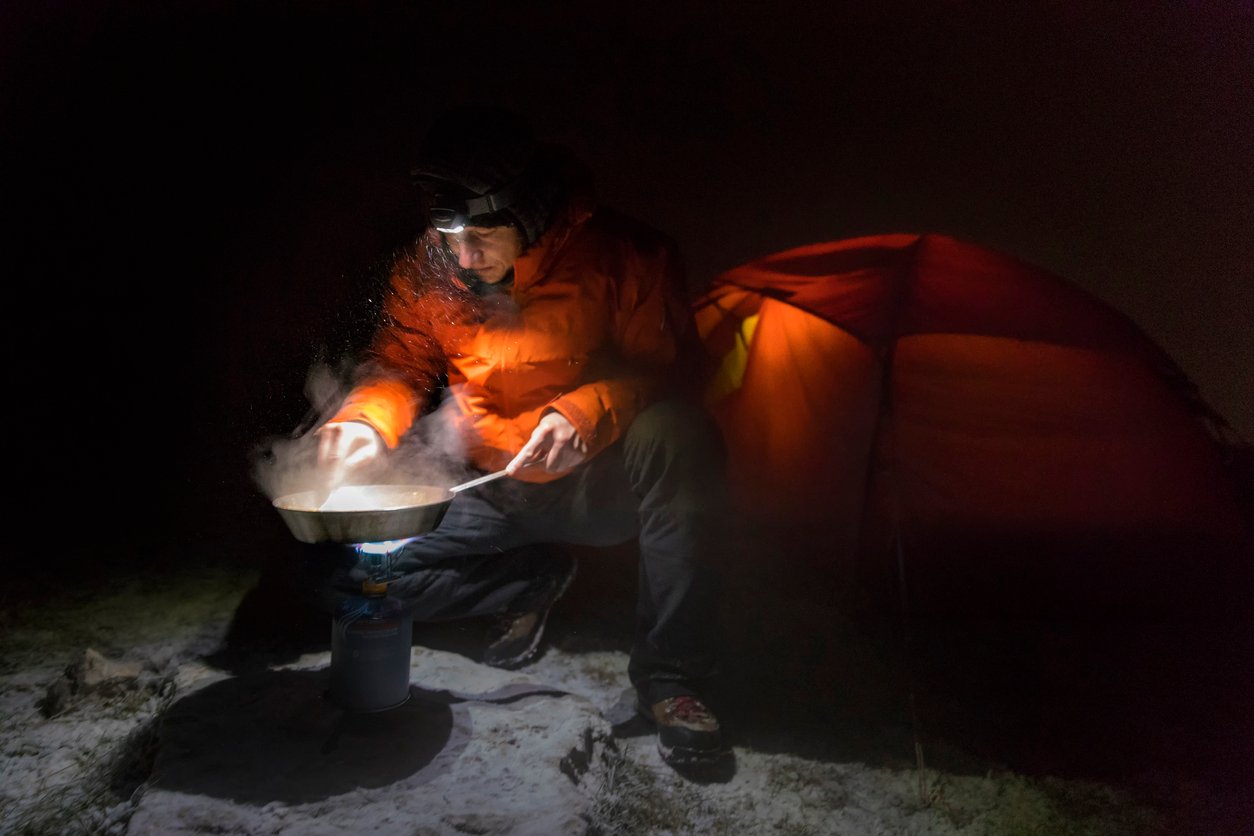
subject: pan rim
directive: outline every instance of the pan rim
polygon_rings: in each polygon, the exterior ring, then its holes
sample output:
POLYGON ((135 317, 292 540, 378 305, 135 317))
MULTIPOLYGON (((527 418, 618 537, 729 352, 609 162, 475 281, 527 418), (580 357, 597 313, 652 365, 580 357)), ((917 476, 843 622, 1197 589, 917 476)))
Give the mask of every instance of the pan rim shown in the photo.
POLYGON ((329 515, 357 515, 375 513, 385 513, 410 510, 439 504, 451 500, 455 495, 445 487, 436 485, 409 483, 373 483, 351 487, 399 489, 404 492, 423 496, 423 500, 399 504, 390 504, 372 508, 351 510, 321 510, 301 500, 317 493, 313 490, 297 491, 281 495, 272 499, 272 504, 276 509, 304 514, 329 515))

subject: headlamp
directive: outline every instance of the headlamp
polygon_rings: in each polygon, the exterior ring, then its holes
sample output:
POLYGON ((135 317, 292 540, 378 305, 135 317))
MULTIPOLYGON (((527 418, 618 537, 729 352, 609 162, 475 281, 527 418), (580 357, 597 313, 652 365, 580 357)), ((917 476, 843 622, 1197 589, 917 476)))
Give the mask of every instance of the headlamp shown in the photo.
POLYGON ((473 218, 492 215, 509 207, 514 199, 514 190, 512 184, 491 193, 467 199, 458 197, 441 191, 435 191, 432 196, 428 212, 433 227, 438 231, 444 233, 456 233, 473 224, 473 218))

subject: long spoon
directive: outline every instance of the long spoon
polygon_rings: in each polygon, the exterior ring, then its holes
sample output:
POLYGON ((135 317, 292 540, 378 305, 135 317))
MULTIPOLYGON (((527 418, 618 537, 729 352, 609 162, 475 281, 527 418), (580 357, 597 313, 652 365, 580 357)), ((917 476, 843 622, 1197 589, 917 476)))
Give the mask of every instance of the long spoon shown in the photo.
POLYGON ((450 492, 455 493, 489 482, 502 477, 506 475, 506 470, 501 470, 474 479, 452 487, 448 489, 450 492))

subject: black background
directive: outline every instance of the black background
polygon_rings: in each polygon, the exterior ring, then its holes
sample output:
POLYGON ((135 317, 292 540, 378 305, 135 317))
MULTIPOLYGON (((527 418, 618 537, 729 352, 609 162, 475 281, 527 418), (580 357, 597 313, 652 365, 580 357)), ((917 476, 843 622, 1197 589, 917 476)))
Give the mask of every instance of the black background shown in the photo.
POLYGON ((687 255, 694 294, 722 269, 795 245, 884 232, 942 232, 1012 253, 1079 283, 1134 319, 1182 364, 1210 403, 1247 438, 1254 436, 1254 7, 1245 2, 1028 3, 622 4, 231 2, 82 2, 7 4, 0 27, 7 228, 15 236, 9 270, 11 429, 22 515, 56 538, 61 561, 147 559, 201 543, 230 552, 275 519, 249 474, 255 445, 296 428, 308 411, 305 382, 315 363, 342 358, 365 334, 390 249, 417 231, 406 173, 422 130, 442 107, 479 101, 527 112, 539 133, 572 146, 595 170, 602 198, 674 235, 687 255))

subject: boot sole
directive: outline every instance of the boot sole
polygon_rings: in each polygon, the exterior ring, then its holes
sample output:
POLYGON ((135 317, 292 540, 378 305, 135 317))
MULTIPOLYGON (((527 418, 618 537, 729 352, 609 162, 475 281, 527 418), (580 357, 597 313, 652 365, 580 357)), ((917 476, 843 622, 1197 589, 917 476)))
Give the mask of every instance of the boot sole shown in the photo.
POLYGON ((693 749, 682 747, 667 747, 662 744, 659 737, 657 747, 659 754, 664 762, 671 766, 705 766, 717 763, 727 756, 729 752, 727 748, 721 746, 715 749, 693 749))
POLYGON ((719 762, 730 753, 730 749, 720 741, 716 746, 708 748, 695 748, 683 746, 665 746, 661 739, 661 731, 651 712, 637 701, 635 707, 637 715, 653 726, 658 733, 657 749, 664 762, 672 766, 708 766, 719 762))

